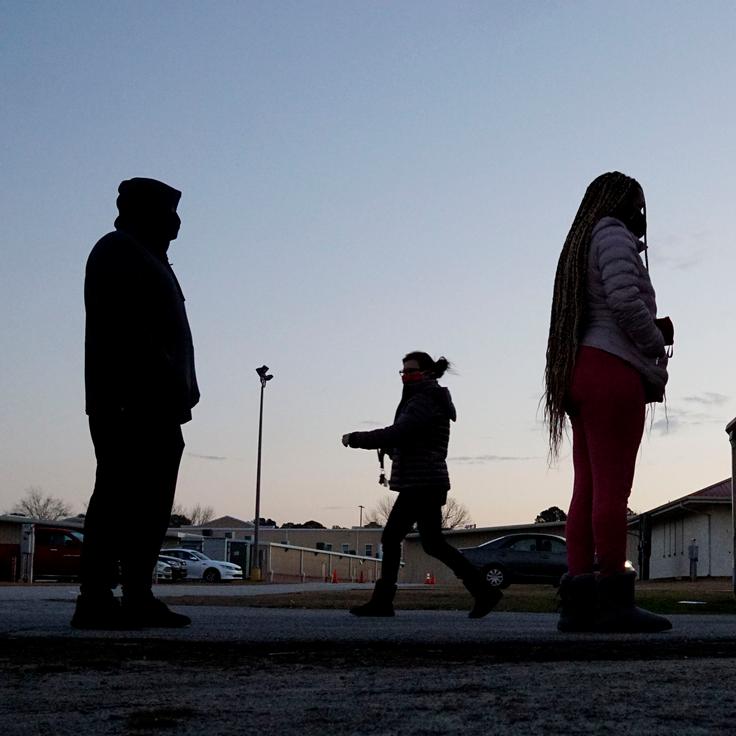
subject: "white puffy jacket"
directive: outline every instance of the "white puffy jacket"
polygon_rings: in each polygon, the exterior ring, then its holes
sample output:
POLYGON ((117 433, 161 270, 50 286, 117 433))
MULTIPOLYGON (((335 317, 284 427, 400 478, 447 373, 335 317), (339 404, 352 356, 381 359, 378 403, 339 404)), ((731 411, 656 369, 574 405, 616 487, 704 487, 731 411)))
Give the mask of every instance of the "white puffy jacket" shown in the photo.
POLYGON ((604 216, 592 230, 588 263, 587 307, 580 344, 597 348, 618 356, 633 365, 643 376, 648 401, 662 401, 668 377, 666 352, 663 337, 655 322, 657 308, 655 292, 640 256, 644 246, 619 219, 604 216))

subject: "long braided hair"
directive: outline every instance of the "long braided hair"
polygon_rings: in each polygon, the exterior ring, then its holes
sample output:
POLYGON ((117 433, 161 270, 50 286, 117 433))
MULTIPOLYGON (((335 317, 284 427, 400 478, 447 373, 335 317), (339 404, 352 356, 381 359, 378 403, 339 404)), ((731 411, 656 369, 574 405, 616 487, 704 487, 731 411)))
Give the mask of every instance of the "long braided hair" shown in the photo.
POLYGON ((603 217, 614 214, 639 185, 637 181, 619 172, 607 172, 596 178, 588 187, 566 238, 558 263, 555 279, 548 341, 546 354, 544 419, 549 431, 550 460, 555 460, 558 456, 565 425, 565 401, 571 379, 586 307, 587 272, 589 243, 593 227, 603 217))

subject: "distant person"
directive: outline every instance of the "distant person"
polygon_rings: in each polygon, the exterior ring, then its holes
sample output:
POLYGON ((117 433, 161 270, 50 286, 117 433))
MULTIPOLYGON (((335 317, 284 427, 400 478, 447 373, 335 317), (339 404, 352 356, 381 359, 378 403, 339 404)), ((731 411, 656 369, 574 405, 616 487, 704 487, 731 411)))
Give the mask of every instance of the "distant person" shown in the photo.
POLYGON ((456 421, 456 412, 448 389, 438 385, 437 381, 450 366, 444 356, 435 361, 425 352, 411 352, 404 357, 401 373, 403 388, 402 396, 392 425, 383 429, 345 434, 342 438, 343 446, 356 448, 385 450, 392 460, 389 488, 399 492, 382 535, 383 556, 381 578, 377 580, 372 597, 366 604, 352 608, 350 612, 355 616, 394 616, 393 604, 401 556, 401 543, 416 523, 425 552, 447 564, 476 599, 469 617, 481 618, 491 611, 503 594, 486 583, 481 573, 455 548, 448 543, 442 534, 442 508, 446 501, 450 484, 446 461, 450 432, 450 421, 456 421))
POLYGON ((81 564, 81 587, 71 626, 84 629, 105 629, 151 627, 181 627, 191 623, 189 617, 173 612, 152 594, 152 576, 169 521, 184 444, 180 425, 190 420, 199 395, 195 373, 193 346, 182 291, 166 256, 170 242, 177 237, 181 221, 176 211, 181 193, 158 180, 135 178, 120 183, 115 230, 99 240, 92 250, 87 263, 84 294, 86 311, 85 358, 86 408, 97 461, 96 481, 86 514, 81 564), (120 581, 122 585, 122 602, 112 594, 120 581))
POLYGON ((643 432, 646 403, 663 401, 667 377, 667 346, 673 343, 674 328, 669 318, 657 319, 655 293, 640 253, 646 254, 646 215, 644 193, 637 181, 616 171, 598 176, 588 187, 563 246, 556 273, 547 351, 545 416, 548 423, 551 457, 557 457, 568 414, 572 425, 574 486, 566 527, 569 570, 559 585, 562 607, 558 628, 562 631, 605 631, 636 632, 659 631, 671 628, 669 620, 636 607, 634 601, 635 572, 626 570, 627 530, 627 503, 633 482, 636 458, 643 432), (596 556, 600 575, 593 575, 596 556))

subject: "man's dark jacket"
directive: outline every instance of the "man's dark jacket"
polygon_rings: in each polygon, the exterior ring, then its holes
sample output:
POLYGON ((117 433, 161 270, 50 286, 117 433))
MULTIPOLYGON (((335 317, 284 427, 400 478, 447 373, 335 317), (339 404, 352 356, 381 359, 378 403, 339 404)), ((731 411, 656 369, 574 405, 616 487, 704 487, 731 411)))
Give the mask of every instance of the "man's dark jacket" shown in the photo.
POLYGON ((435 380, 428 380, 417 384, 406 384, 402 399, 397 409, 393 425, 388 427, 365 432, 354 432, 349 435, 349 445, 355 448, 374 449, 383 448, 389 452, 392 462, 389 486, 392 490, 403 491, 426 489, 445 491, 451 487, 446 462, 450 433, 450 420, 456 421, 456 412, 448 389, 438 385, 435 380))
POLYGON ((86 312, 85 359, 86 409, 88 415, 118 415, 122 412, 132 416, 157 418, 185 423, 191 419, 191 408, 200 400, 194 365, 194 351, 181 288, 164 254, 160 257, 122 229, 103 236, 94 247, 87 262, 84 293, 86 312))

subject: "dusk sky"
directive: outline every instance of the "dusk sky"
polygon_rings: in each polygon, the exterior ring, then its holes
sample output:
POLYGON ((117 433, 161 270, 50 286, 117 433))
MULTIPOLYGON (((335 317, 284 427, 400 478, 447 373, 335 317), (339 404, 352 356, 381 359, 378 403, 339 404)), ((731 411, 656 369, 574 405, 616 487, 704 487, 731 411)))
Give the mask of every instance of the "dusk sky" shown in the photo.
POLYGON ((677 333, 665 408, 658 404, 643 440, 630 506, 643 511, 729 476, 730 454, 724 427, 736 414, 734 192, 736 5, 732 2, 431 2, 16 2, 0 1, 2 249, 0 359, 0 512, 8 511, 31 485, 63 498, 81 513, 94 483, 94 457, 84 412, 82 290, 86 257, 97 239, 112 229, 118 182, 134 176, 156 177, 181 190, 182 229, 168 253, 187 297, 202 398, 189 424, 176 501, 209 504, 220 514, 253 519, 259 387, 254 369, 266 362, 276 376, 266 390, 261 512, 280 523, 316 519, 327 525, 357 525, 359 504, 371 509, 382 496, 375 453, 342 448, 342 433, 389 424, 400 394, 401 356, 413 349, 447 355, 457 369, 445 378, 459 411, 450 446, 452 492, 479 526, 530 522, 544 507, 569 505, 573 472, 567 443, 558 464, 550 468, 539 408, 553 277, 559 252, 587 184, 600 173, 617 168, 641 181, 647 198, 651 272, 661 315, 670 314, 677 333))

